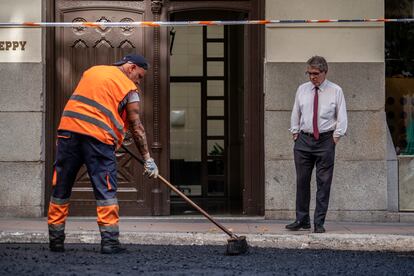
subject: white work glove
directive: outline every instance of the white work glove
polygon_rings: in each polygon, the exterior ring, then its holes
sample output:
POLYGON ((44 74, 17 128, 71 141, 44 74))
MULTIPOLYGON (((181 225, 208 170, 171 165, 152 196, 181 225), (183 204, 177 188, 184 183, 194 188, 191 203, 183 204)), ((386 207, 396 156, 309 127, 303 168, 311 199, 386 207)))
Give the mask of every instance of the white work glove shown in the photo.
POLYGON ((145 160, 144 167, 145 168, 144 175, 148 176, 150 178, 157 178, 158 176, 158 168, 153 158, 147 158, 149 159, 145 160))

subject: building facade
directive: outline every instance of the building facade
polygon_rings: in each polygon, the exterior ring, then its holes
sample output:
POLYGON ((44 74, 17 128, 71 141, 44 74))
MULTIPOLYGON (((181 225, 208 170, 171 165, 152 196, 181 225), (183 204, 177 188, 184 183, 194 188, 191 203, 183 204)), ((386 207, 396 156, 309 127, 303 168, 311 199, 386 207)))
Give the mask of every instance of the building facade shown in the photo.
MULTIPOLYGON (((269 219, 293 219, 295 212, 295 172, 293 160, 293 143, 289 132, 290 116, 297 86, 305 81, 305 61, 314 54, 325 56, 329 63, 328 79, 342 86, 346 98, 349 120, 349 132, 338 146, 328 219, 362 221, 403 221, 411 219, 412 204, 414 200, 412 162, 407 150, 410 139, 400 143, 395 130, 388 127, 394 122, 390 116, 393 106, 388 98, 397 97, 400 85, 407 88, 403 98, 410 102, 413 94, 412 75, 407 75, 403 84, 390 72, 386 30, 383 23, 328 23, 255 26, 162 27, 128 28, 0 28, 0 55, 1 84, 0 119, 0 173, 0 205, 4 211, 1 216, 30 217, 44 217, 50 195, 57 126, 63 108, 85 69, 96 64, 110 64, 129 52, 146 55, 151 64, 143 89, 143 119, 151 149, 162 174, 197 203, 213 214, 263 216, 269 219)), ((269 19, 383 18, 386 13, 384 0, 349 1, 337 0, 298 1, 266 0, 189 1, 185 0, 99 1, 68 0, 17 0, 10 4, 0 4, 0 22, 56 21, 63 22, 106 22, 269 19)), ((126 152, 118 151, 119 183, 119 199, 122 216, 192 215, 196 213, 159 182, 142 178, 142 168, 126 152)), ((70 214, 77 216, 95 215, 95 203, 86 171, 81 168, 72 194, 70 214)), ((411 113, 407 113, 404 125, 408 130, 411 113)), ((134 150, 132 141, 127 138, 125 144, 134 150)))

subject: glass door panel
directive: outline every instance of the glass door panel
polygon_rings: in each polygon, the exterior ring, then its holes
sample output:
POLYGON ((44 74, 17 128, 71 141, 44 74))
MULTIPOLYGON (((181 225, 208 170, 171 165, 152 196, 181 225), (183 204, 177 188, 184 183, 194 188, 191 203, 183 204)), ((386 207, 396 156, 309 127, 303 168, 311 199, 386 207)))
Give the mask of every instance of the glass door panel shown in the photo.
POLYGON ((174 185, 187 195, 192 196, 201 196, 201 105, 201 87, 200 83, 170 83, 170 155, 171 177, 174 185))
POLYGON ((208 80, 207 83, 207 97, 215 97, 219 96, 223 97, 224 95, 224 81, 222 80, 208 80))

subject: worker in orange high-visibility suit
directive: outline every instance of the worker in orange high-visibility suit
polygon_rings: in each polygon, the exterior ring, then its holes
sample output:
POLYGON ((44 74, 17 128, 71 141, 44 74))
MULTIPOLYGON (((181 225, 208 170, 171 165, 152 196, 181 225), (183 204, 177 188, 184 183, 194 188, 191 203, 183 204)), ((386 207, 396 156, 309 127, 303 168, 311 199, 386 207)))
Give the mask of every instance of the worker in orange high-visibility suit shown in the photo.
POLYGON ((157 166, 149 154, 145 131, 140 119, 140 109, 139 86, 148 68, 148 61, 140 55, 128 55, 112 66, 95 66, 85 71, 76 89, 65 106, 58 129, 56 161, 54 165, 53 184, 53 189, 48 212, 49 246, 51 251, 59 252, 64 251, 65 223, 69 210, 69 200, 76 175, 82 165, 86 165, 97 202, 97 220, 101 236, 101 253, 111 254, 125 251, 119 241, 119 208, 116 195, 117 187, 117 174, 115 150, 122 144, 125 132, 129 129, 137 147, 145 162, 145 174, 151 178, 155 178, 159 175, 157 166))

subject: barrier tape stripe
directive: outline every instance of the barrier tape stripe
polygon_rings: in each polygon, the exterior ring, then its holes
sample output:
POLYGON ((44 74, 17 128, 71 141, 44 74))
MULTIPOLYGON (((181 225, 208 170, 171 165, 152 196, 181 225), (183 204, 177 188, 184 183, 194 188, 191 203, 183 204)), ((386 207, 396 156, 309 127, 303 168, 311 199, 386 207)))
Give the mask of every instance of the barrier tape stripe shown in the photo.
POLYGON ((147 21, 125 22, 25 22, 21 23, 13 22, 0 22, 0 28, 11 27, 70 27, 74 28, 78 27, 150 27, 173 26, 197 26, 226 25, 261 25, 284 24, 316 23, 355 23, 378 22, 403 22, 405 23, 414 22, 414 18, 389 19, 383 18, 374 18, 372 19, 319 19, 297 20, 251 20, 229 21, 147 21))

